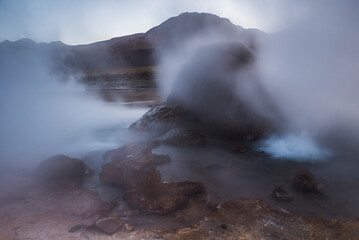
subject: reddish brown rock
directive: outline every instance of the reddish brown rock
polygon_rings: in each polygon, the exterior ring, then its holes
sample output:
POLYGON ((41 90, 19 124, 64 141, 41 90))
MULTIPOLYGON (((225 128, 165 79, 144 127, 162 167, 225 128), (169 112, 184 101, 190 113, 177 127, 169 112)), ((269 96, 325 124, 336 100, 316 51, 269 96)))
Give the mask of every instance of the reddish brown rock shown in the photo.
POLYGON ((102 219, 96 222, 95 225, 96 228, 109 235, 112 235, 118 232, 124 225, 119 218, 115 217, 110 217, 108 218, 102 219))
POLYGON ((111 162, 103 166, 100 176, 102 180, 122 188, 126 190, 124 198, 132 208, 138 209, 146 213, 166 214, 177 209, 182 206, 194 195, 206 192, 203 183, 189 182, 163 183, 161 179, 160 174, 156 169, 156 165, 169 161, 169 157, 165 155, 160 155, 152 154, 151 149, 153 145, 149 145, 144 143, 136 143, 127 145, 109 153, 111 162))
POLYGON ((169 156, 152 154, 150 147, 144 143, 137 143, 135 144, 128 144, 110 153, 111 162, 103 166, 100 176, 103 181, 120 187, 124 189, 128 189, 146 185, 150 182, 160 182, 160 174, 155 168, 156 165, 165 161, 169 161, 169 156))
POLYGON ((203 193, 206 191, 205 186, 201 183, 197 182, 193 182, 185 181, 187 182, 165 183, 160 183, 160 182, 152 184, 144 188, 139 188, 131 189, 125 192, 124 198, 128 203, 132 207, 140 210, 146 213, 154 213, 162 215, 173 211, 179 208, 185 204, 189 199, 191 197, 197 194, 203 193))
POLYGON ((298 190, 305 192, 315 192, 317 188, 316 189, 317 183, 315 177, 309 170, 305 169, 303 170, 299 170, 295 172, 295 174, 293 184, 298 190))
POLYGON ((45 187, 52 190, 63 189, 69 189, 76 188, 80 187, 86 171, 86 166, 83 161, 79 159, 73 158, 68 157, 64 155, 57 155, 41 162, 38 168, 37 173, 38 178, 41 184, 45 187))

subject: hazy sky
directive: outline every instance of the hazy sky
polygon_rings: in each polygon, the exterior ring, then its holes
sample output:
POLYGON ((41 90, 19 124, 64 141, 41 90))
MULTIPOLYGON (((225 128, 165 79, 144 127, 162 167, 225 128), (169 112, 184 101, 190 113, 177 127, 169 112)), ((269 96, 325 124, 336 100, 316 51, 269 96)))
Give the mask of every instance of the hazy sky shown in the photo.
POLYGON ((183 12, 209 12, 230 19, 233 23, 248 28, 258 28, 265 31, 274 31, 303 14, 305 8, 296 1, 292 0, 127 0, 43 0, 0 0, 0 41, 7 39, 11 41, 26 37, 34 40, 47 42, 57 40, 70 44, 77 44, 88 43, 134 33, 143 32, 159 24, 170 17, 177 15, 183 12))

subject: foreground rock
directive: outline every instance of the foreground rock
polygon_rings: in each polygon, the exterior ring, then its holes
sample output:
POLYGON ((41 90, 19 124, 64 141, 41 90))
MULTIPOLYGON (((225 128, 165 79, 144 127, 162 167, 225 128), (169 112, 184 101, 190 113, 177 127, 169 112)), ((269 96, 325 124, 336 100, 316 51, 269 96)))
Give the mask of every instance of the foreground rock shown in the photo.
POLYGON ((38 178, 40 182, 45 188, 53 190, 56 189, 71 189, 80 187, 86 172, 86 166, 83 161, 79 159, 73 158, 68 157, 64 155, 57 155, 41 162, 38 168, 37 173, 38 178))
POLYGON ((199 194, 205 193, 205 186, 201 183, 185 181, 185 182, 166 183, 162 182, 160 174, 156 169, 156 165, 169 161, 169 157, 165 155, 156 155, 151 152, 153 145, 142 143, 136 143, 127 145, 109 153, 111 158, 111 162, 103 166, 100 176, 103 181, 117 186, 125 190, 124 198, 132 208, 138 209, 145 213, 166 214, 176 210, 186 204, 189 199, 199 194))
POLYGON ((314 175, 308 170, 306 169, 302 170, 299 170, 295 172, 295 174, 293 184, 298 190, 305 192, 314 192, 321 193, 323 190, 323 188, 322 184, 318 183, 317 182, 314 175))
POLYGON ((102 170, 100 176, 103 181, 117 186, 126 190, 133 188, 137 188, 146 186, 150 183, 155 182, 160 182, 160 173, 155 168, 156 165, 170 160, 169 156, 152 154, 151 150, 152 146, 145 143, 135 143, 131 144, 128 144, 106 154, 110 155, 111 162, 102 166, 102 170))

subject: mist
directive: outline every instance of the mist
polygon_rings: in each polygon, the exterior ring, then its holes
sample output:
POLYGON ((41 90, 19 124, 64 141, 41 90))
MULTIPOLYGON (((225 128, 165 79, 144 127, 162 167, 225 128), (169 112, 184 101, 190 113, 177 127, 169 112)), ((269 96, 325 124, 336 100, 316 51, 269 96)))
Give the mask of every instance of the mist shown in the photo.
POLYGON ((348 4, 336 3, 332 1, 319 4, 310 4, 306 16, 291 26, 287 30, 271 36, 263 41, 259 52, 258 71, 261 75, 261 82, 275 103, 284 118, 281 129, 283 137, 289 133, 296 135, 300 139, 301 132, 306 131, 310 137, 322 144, 349 145, 355 148, 359 139, 358 125, 359 115, 358 108, 359 98, 357 92, 359 85, 359 73, 358 69, 359 55, 358 41, 359 33, 357 26, 358 18, 356 11, 358 4, 352 1, 348 4))
POLYGON ((87 92, 85 86, 79 83, 80 74, 64 76, 53 70, 54 66, 47 54, 31 49, 1 54, 0 75, 0 109, 1 113, 0 126, 0 164, 5 165, 35 166, 39 161, 56 154, 69 154, 73 156, 80 153, 98 150, 104 150, 117 147, 122 140, 126 139, 126 132, 118 132, 119 128, 127 128, 130 123, 141 116, 146 109, 130 109, 120 105, 105 103, 97 94, 87 92), (120 135, 116 137, 112 134, 108 136, 102 136, 100 132, 110 129, 120 135))
POLYGON ((341 151, 344 145, 355 148, 359 140, 358 124, 359 116, 358 108, 359 98, 357 92, 359 85, 359 50, 358 46, 359 34, 357 26, 358 18, 356 13, 357 3, 352 2, 345 4, 330 2, 310 3, 305 1, 301 5, 306 11, 300 19, 287 25, 285 30, 271 35, 251 30, 242 30, 243 35, 235 34, 223 28, 204 28, 185 41, 177 42, 177 48, 172 48, 159 54, 160 68, 158 79, 164 95, 191 110, 197 112, 200 116, 223 122, 230 127, 243 120, 244 111, 252 124, 263 126, 270 123, 273 135, 263 142, 262 148, 275 157, 291 158, 296 160, 309 159, 324 159, 329 156, 329 152, 341 151), (230 65, 233 59, 228 62, 228 58, 240 59, 244 52, 253 56, 254 60, 241 64, 230 65), (226 51, 224 46, 228 46, 242 43, 245 47, 237 55, 235 50, 226 51))

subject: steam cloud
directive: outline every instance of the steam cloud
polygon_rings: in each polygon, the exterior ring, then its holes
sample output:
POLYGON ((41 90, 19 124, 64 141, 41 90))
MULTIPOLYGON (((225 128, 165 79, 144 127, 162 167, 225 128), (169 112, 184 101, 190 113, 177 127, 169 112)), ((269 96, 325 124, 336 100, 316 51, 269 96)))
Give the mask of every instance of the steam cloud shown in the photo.
MULTIPOLYGON (((258 71, 261 75, 262 84, 270 95, 282 114, 285 120, 282 124, 282 133, 284 138, 289 133, 294 134, 300 140, 303 132, 323 144, 332 144, 338 145, 340 142, 354 146, 358 143, 359 111, 357 107, 359 102, 359 96, 357 92, 359 85, 359 49, 357 43, 359 39, 359 34, 357 23, 359 19, 355 9, 359 6, 357 2, 350 1, 342 3, 332 1, 326 2, 320 1, 317 3, 313 3, 307 6, 308 11, 304 18, 286 31, 276 34, 262 43, 259 58, 258 71)), ((303 154, 303 150, 298 149, 298 155, 303 154)), ((272 143, 275 144, 274 138, 272 143)))
POLYGON ((140 117, 144 110, 132 110, 119 106, 111 106, 105 103, 98 97, 85 92, 85 87, 79 84, 75 76, 71 76, 65 79, 52 71, 51 61, 46 56, 30 50, 6 54, 2 54, 0 58, 0 109, 1 113, 0 126, 0 164, 18 164, 23 165, 35 163, 55 154, 70 154, 85 151, 97 150, 105 148, 117 147, 117 139, 111 139, 104 143, 96 140, 96 131, 108 128, 125 127, 129 123, 140 117))
POLYGON ((359 21, 356 11, 358 3, 351 1, 345 4, 320 1, 316 3, 303 2, 303 7, 306 11, 302 18, 294 24, 287 26, 287 30, 274 34, 258 35, 259 44, 255 50, 256 60, 254 67, 241 69, 237 72, 232 69, 218 69, 213 63, 206 66, 202 64, 219 52, 210 50, 214 43, 223 43, 244 39, 237 36, 220 35, 216 29, 199 32, 179 48, 162 53, 161 57, 162 69, 158 78, 163 87, 165 94, 175 93, 178 98, 188 106, 200 111, 211 111, 218 118, 222 118, 226 114, 234 112, 238 105, 236 101, 245 102, 248 107, 257 114, 272 122, 276 129, 276 136, 270 137, 264 144, 264 149, 272 149, 273 156, 300 159, 320 159, 328 156, 328 152, 323 146, 339 148, 343 145, 351 144, 355 147, 359 139, 359 112, 358 108, 359 98, 357 92, 359 88, 359 50, 358 46, 359 32, 357 25, 359 21), (218 91, 222 88, 230 89, 229 94, 235 89, 237 96, 229 101, 223 101, 224 95, 218 94, 213 87, 208 95, 210 104, 199 100, 213 83, 217 80, 218 91), (206 54, 195 56, 203 46, 210 46, 206 54), (208 78, 208 72, 216 74, 214 78, 208 79, 203 79, 203 75, 208 78), (220 103, 223 108, 219 111, 211 103, 220 103), (188 89, 197 89, 196 96, 190 95, 188 89), (185 76, 192 76, 189 82, 185 80, 185 76), (176 81, 182 81, 176 86, 176 81))

